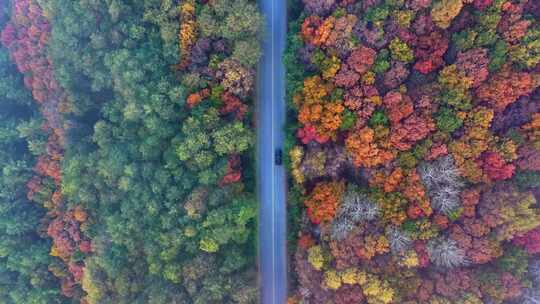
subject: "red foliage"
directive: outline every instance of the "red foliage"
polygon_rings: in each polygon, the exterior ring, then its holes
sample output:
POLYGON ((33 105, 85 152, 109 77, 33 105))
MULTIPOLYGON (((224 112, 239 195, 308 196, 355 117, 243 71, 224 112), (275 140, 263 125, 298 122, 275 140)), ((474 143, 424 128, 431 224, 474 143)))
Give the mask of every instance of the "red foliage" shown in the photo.
POLYGON ((519 158, 516 163, 521 170, 525 170, 540 171, 540 151, 534 147, 530 145, 524 145, 518 149, 519 158))
POLYGON ((333 296, 333 299, 331 303, 338 304, 363 303, 364 301, 364 296, 361 287, 357 285, 348 285, 344 284, 338 289, 333 296))
POLYGON ((480 10, 484 10, 488 7, 493 3, 493 0, 474 0, 474 4, 475 8, 479 9, 480 10))
POLYGON ((312 237, 308 234, 302 233, 300 237, 298 239, 298 246, 303 249, 306 250, 314 245, 315 243, 312 237))
MULTIPOLYGON (((435 124, 430 117, 423 117, 413 114, 400 123, 395 123, 392 127, 390 138, 391 143, 396 149, 404 151, 409 149, 417 142, 423 139, 431 132, 435 130, 435 124)), ((403 116, 407 112, 396 112, 403 116)))
POLYGON ((367 122, 373 113, 377 104, 381 99, 378 90, 373 86, 356 86, 346 92, 344 99, 344 104, 350 111, 356 112, 358 120, 356 126, 361 127, 365 126, 367 122))
POLYGON ((375 61, 376 53, 373 49, 364 46, 360 46, 351 52, 350 56, 347 60, 348 65, 358 73, 361 75, 362 74, 368 71, 375 61))
POLYGON ((92 246, 90 241, 87 240, 83 240, 79 245, 79 250, 83 253, 87 254, 92 252, 92 246))
POLYGON ((464 52, 460 52, 457 57, 456 64, 458 70, 463 72, 465 76, 473 80, 472 88, 477 87, 488 78, 489 72, 488 67, 489 63, 488 50, 483 48, 477 48, 464 52))
POLYGON ((435 145, 431 147, 430 152, 425 156, 426 160, 430 160, 428 161, 434 160, 440 157, 448 154, 448 149, 446 145, 447 144, 438 144, 440 145, 435 145))
POLYGON ((401 62, 393 62, 391 68, 384 75, 383 83, 388 89, 393 89, 397 87, 405 81, 409 74, 409 71, 405 63, 401 62))
POLYGON ((501 276, 500 280, 501 280, 502 285, 504 293, 504 299, 506 300, 517 299, 522 293, 522 286, 520 280, 515 277, 511 274, 507 272, 504 272, 501 276))
POLYGON ((434 216, 434 223, 438 225, 440 228, 444 229, 448 228, 449 224, 449 220, 447 216, 440 214, 438 214, 434 216))
POLYGON ((487 101, 495 111, 502 111, 509 105, 517 100, 521 96, 527 95, 531 94, 538 85, 532 75, 526 72, 517 72, 513 71, 507 66, 502 69, 501 72, 490 78, 488 82, 483 83, 476 91, 476 94, 479 99, 487 101))
POLYGON ((392 125, 397 125, 403 118, 407 117, 413 113, 414 109, 413 104, 410 97, 399 92, 395 91, 391 91, 385 95, 383 101, 384 105, 387 109, 388 117, 392 125))
POLYGON ((335 75, 334 79, 334 83, 338 86, 342 87, 349 88, 357 84, 361 76, 348 66, 349 65, 343 64, 340 69, 338 73, 335 75))
POLYGON ((234 113, 236 119, 241 120, 242 120, 245 115, 247 111, 247 105, 243 104, 241 100, 233 94, 228 92, 226 92, 222 95, 222 99, 224 103, 224 104, 220 110, 220 114, 225 114, 234 113))
POLYGON ((47 233, 53 240, 51 255, 58 257, 64 262, 64 267, 70 270, 67 274, 63 271, 55 271, 55 275, 60 276, 62 292, 65 296, 71 297, 82 292, 75 292, 76 285, 82 278, 84 263, 72 264, 70 260, 72 255, 79 249, 84 253, 89 253, 91 249, 90 241, 81 233, 80 225, 87 220, 87 214, 79 207, 65 212, 64 200, 61 193, 61 162, 63 155, 64 135, 65 131, 62 115, 69 108, 65 94, 54 77, 54 69, 46 49, 47 41, 50 34, 50 25, 36 1, 26 0, 19 0, 14 2, 11 20, 2 31, 1 42, 8 50, 19 71, 24 74, 24 85, 31 90, 34 98, 40 105, 41 112, 46 121, 43 125, 43 131, 49 135, 45 153, 39 157, 35 168, 36 175, 27 183, 29 200, 36 198, 36 193, 44 193, 41 188, 47 184, 47 179, 52 179, 55 185, 55 189, 49 189, 52 194, 50 198, 45 198, 44 206, 49 209, 45 219, 47 225, 47 233))
POLYGON ((330 34, 330 31, 333 26, 333 22, 332 21, 336 18, 331 17, 323 21, 320 17, 315 15, 311 15, 305 19, 302 25, 301 32, 304 39, 307 43, 319 46, 325 43, 328 38, 330 34))
POLYGON ((328 142, 329 138, 328 136, 320 135, 317 132, 316 128, 310 124, 306 124, 304 127, 297 130, 297 137, 300 139, 303 144, 307 144, 311 141, 314 140, 319 143, 323 143, 328 142))
POLYGON ((466 217, 473 217, 475 216, 476 208, 475 206, 479 203, 480 197, 480 191, 477 189, 471 188, 473 189, 468 189, 464 190, 461 194, 461 197, 463 209, 462 215, 466 217))
POLYGON ((442 66, 444 63, 443 56, 448 48, 449 40, 439 32, 431 32, 430 34, 418 37, 414 50, 416 59, 418 60, 414 66, 415 69, 424 74, 427 74, 442 66))
POLYGON ((219 183, 219 187, 223 187, 228 184, 239 182, 241 179, 241 171, 242 173, 241 162, 240 158, 238 155, 234 155, 229 158, 227 165, 227 169, 226 173, 222 178, 219 183))
POLYGON ((510 178, 514 172, 515 166, 511 164, 507 164, 499 153, 493 152, 485 152, 482 156, 478 161, 484 172, 490 180, 502 180, 510 178))
POLYGON ((75 281, 80 282, 82 279, 84 271, 84 265, 83 265, 76 263, 70 263, 69 266, 69 270, 71 274, 73 274, 75 281))
POLYGON ((540 227, 533 230, 532 230, 521 236, 517 236, 513 239, 513 243, 520 246, 524 247, 525 250, 531 255, 540 253, 540 227))
POLYGON ((38 158, 38 161, 35 167, 35 171, 39 174, 44 176, 48 176, 52 178, 57 184, 60 184, 61 176, 60 164, 56 161, 52 161, 47 155, 43 155, 38 158))
POLYGON ((414 249, 417 254, 419 261, 419 266, 420 268, 424 268, 428 267, 430 263, 429 256, 425 242, 421 241, 415 241, 413 245, 414 249))
POLYGON ((423 215, 423 212, 421 208, 416 204, 412 204, 408 206, 407 212, 407 216, 412 219, 416 219, 423 215))

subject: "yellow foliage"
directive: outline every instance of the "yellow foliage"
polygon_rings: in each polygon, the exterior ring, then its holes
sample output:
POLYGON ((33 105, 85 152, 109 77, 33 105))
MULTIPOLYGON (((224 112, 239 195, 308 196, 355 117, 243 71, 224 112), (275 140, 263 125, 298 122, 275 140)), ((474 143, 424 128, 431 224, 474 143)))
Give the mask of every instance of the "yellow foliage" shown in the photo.
POLYGON ((518 158, 517 151, 518 146, 517 146, 515 142, 511 140, 507 140, 502 143, 498 149, 498 151, 504 159, 507 162, 511 162, 517 159, 518 158))
POLYGON ((500 215, 506 224, 503 226, 498 228, 497 238, 500 240, 509 240, 515 235, 522 234, 535 228, 540 226, 540 215, 533 206, 537 203, 534 195, 530 194, 522 198, 518 200, 520 201, 508 202, 500 209, 500 215))
POLYGON ((399 262, 400 265, 405 267, 410 268, 418 267, 419 265, 419 260, 416 251, 412 250, 410 250, 405 253, 405 254, 401 259, 399 262))
POLYGON ((367 273, 363 271, 358 271, 356 275, 356 279, 357 283, 361 286, 364 286, 367 282, 368 278, 368 274, 367 273))
POLYGON ((325 272, 324 276, 324 280, 325 286, 331 289, 336 290, 340 288, 342 284, 341 278, 335 270, 329 270, 325 272))
POLYGON ((523 126, 522 129, 525 132, 527 140, 533 143, 536 147, 540 149, 540 113, 534 113, 531 122, 523 126))
POLYGON ((368 275, 367 283, 363 286, 363 291, 369 304, 386 304, 391 303, 394 297, 394 290, 389 286, 388 282, 380 280, 380 279, 373 275, 368 275))
POLYGON ((458 301, 458 304, 483 304, 483 301, 472 293, 469 293, 464 296, 458 301))
POLYGON ((323 78, 326 80, 333 78, 337 73, 340 69, 341 65, 340 61, 338 57, 334 55, 332 55, 326 64, 322 72, 323 78))
POLYGON ((342 282, 346 284, 353 285, 358 283, 357 274, 357 270, 354 268, 348 268, 341 273, 341 278, 342 282))
MULTIPOLYGON (((362 80, 363 84, 368 85, 373 85, 375 82, 375 73, 372 71, 368 71, 362 76, 362 80)), ((380 97, 379 98, 381 97, 377 95, 376 97, 380 97)))
POLYGON ((322 249, 318 244, 317 246, 313 246, 308 249, 308 261, 316 270, 320 270, 323 268, 325 261, 324 255, 323 254, 322 249))
POLYGON ((180 30, 178 35, 179 39, 179 45, 180 53, 181 65, 186 65, 187 61, 187 56, 190 54, 192 46, 193 46, 197 38, 197 26, 195 18, 195 5, 194 0, 189 0, 182 3, 180 7, 180 30))
POLYGON ((50 255, 55 257, 59 257, 60 255, 56 246, 53 244, 51 247, 50 255))
POLYGON ((429 304, 453 304, 450 300, 440 297, 435 296, 430 299, 429 304))
MULTIPOLYGON (((490 148, 496 148, 494 145, 497 139, 493 136, 489 130, 490 125, 494 115, 493 110, 485 107, 478 107, 467 114, 464 122, 466 132, 460 139, 449 144, 449 150, 452 154, 456 164, 461 174, 472 182, 481 182, 483 179, 482 171, 475 160, 484 152, 490 148)), ((512 148, 509 145, 507 149, 512 148)))
POLYGON ((434 4, 431 13, 432 19, 435 24, 441 28, 445 29, 449 27, 451 22, 460 12, 463 6, 462 0, 440 0, 434 4))
POLYGON ((304 82, 303 91, 304 103, 309 104, 321 103, 323 98, 327 96, 333 89, 333 87, 331 84, 323 82, 320 76, 313 76, 305 79, 304 82))
POLYGON ((304 175, 300 169, 300 166, 304 152, 301 146, 295 146, 289 151, 289 155, 291 159, 292 175, 294 179, 297 184, 301 184, 303 183, 305 179, 304 175))

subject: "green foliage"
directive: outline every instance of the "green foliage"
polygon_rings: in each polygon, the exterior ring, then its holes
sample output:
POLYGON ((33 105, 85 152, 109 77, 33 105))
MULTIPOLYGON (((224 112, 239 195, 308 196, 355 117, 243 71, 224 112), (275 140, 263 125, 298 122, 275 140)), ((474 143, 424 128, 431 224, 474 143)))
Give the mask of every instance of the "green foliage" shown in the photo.
POLYGON ((514 179, 516 183, 516 184, 519 188, 523 190, 532 188, 540 186, 540 172, 534 171, 519 171, 515 174, 514 179))
POLYGON ((444 133, 451 133, 463 125, 463 121, 458 118, 454 110, 447 108, 442 108, 436 115, 435 117, 438 130, 444 133))
MULTIPOLYGON (((42 152, 45 135, 41 129, 39 116, 29 92, 24 89, 22 77, 10 61, 7 50, 0 45, 0 209, 0 302, 8 304, 47 303, 69 303, 60 293, 60 286, 48 268, 53 258, 49 256, 50 242, 39 235, 40 222, 46 211, 38 204, 27 199, 27 183, 33 175, 33 167, 36 161, 34 156, 42 152)), ((0 7, 0 29, 7 22, 9 15, 9 3, 0 7)), ((33 198, 41 203, 39 193, 33 198)))
POLYGON ((526 251, 518 247, 514 246, 509 246, 505 251, 503 256, 497 260, 497 266, 503 271, 511 273, 519 279, 523 279, 525 274, 527 273, 528 263, 528 255, 526 251))
POLYGON ((379 111, 379 110, 374 112, 369 121, 369 125, 370 127, 381 126, 388 126, 389 124, 389 120, 387 116, 384 112, 385 111, 379 111))
POLYGON ((378 74, 382 74, 387 71, 390 67, 390 63, 389 58, 390 52, 386 49, 382 49, 382 50, 378 52, 375 62, 372 68, 374 73, 378 74))
POLYGON ((243 124, 239 122, 235 122, 224 127, 214 132, 212 136, 214 143, 214 151, 221 155, 230 154, 234 154, 243 152, 253 145, 254 140, 254 136, 252 132, 246 128, 243 124))
POLYGON ((510 56, 513 61, 527 68, 532 68, 540 63, 540 27, 536 27, 528 30, 526 34, 518 45, 510 51, 510 56))
MULTIPOLYGON (((230 303, 239 300, 254 302, 257 295, 250 275, 255 264, 256 206, 253 183, 219 186, 219 180, 226 174, 228 158, 234 153, 249 159, 254 139, 248 118, 243 121, 231 120, 220 113, 224 88, 197 71, 181 74, 175 72, 175 65, 179 62, 178 31, 179 4, 175 1, 101 1, 71 1, 51 0, 47 5, 53 28, 49 51, 55 63, 56 74, 73 104, 73 111, 65 115, 73 124, 63 162, 62 190, 69 202, 78 202, 93 214, 95 224, 88 228, 95 254, 87 260, 82 286, 88 294, 88 303, 230 303), (186 94, 208 87, 211 95, 204 102, 189 111, 185 105, 186 94), (189 216, 187 210, 195 189, 206 189, 197 217, 189 216)), ((225 42, 226 52, 209 54, 210 68, 215 70, 225 58, 233 58, 249 68, 257 63, 262 18, 253 1, 214 1, 213 5, 196 4, 198 35, 225 42)), ((241 174, 250 175, 250 167, 241 174)))
POLYGON ((412 49, 404 42, 398 38, 394 38, 390 43, 389 46, 390 52, 393 59, 396 60, 405 62, 409 62, 413 61, 414 57, 414 54, 412 49))
POLYGON ((381 5, 379 6, 374 6, 369 8, 364 15, 364 19, 367 21, 374 22, 383 21, 389 16, 390 10, 389 12, 389 7, 385 5, 381 5))
POLYGON ((403 152, 399 154, 398 159, 400 167, 411 169, 415 168, 418 162, 418 161, 413 153, 409 151, 405 152, 403 152))
POLYGON ((508 48, 506 42, 503 40, 498 40, 490 51, 490 57, 489 70, 493 72, 499 70, 506 61, 507 59, 508 48))
POLYGON ((340 128, 342 130, 347 130, 353 127, 356 123, 357 119, 357 115, 349 110, 345 110, 342 117, 342 120, 340 128))

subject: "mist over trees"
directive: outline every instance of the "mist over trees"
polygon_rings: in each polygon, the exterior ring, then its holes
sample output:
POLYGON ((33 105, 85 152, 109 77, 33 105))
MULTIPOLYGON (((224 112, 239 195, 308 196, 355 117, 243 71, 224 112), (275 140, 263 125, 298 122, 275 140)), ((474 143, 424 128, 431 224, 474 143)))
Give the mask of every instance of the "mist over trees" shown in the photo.
POLYGON ((0 55, 2 74, 2 122, 1 134, 3 173, 1 229, 2 234, 2 299, 10 299, 10 303, 254 303, 258 300, 255 263, 257 210, 254 177, 253 89, 263 20, 254 1, 243 0, 199 1, 65 1, 15 0, 2 7, 2 47, 0 55))

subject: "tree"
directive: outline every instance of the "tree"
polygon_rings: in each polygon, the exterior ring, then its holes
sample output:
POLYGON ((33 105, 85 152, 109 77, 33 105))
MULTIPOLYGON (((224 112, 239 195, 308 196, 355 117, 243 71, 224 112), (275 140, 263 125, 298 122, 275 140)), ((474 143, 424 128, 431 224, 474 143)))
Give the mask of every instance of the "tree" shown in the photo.
POLYGON ((316 224, 323 222, 328 222, 333 219, 341 203, 341 199, 345 186, 343 182, 331 182, 327 183, 321 182, 316 185, 310 197, 304 201, 304 203, 308 209, 308 214, 312 222, 316 224))

